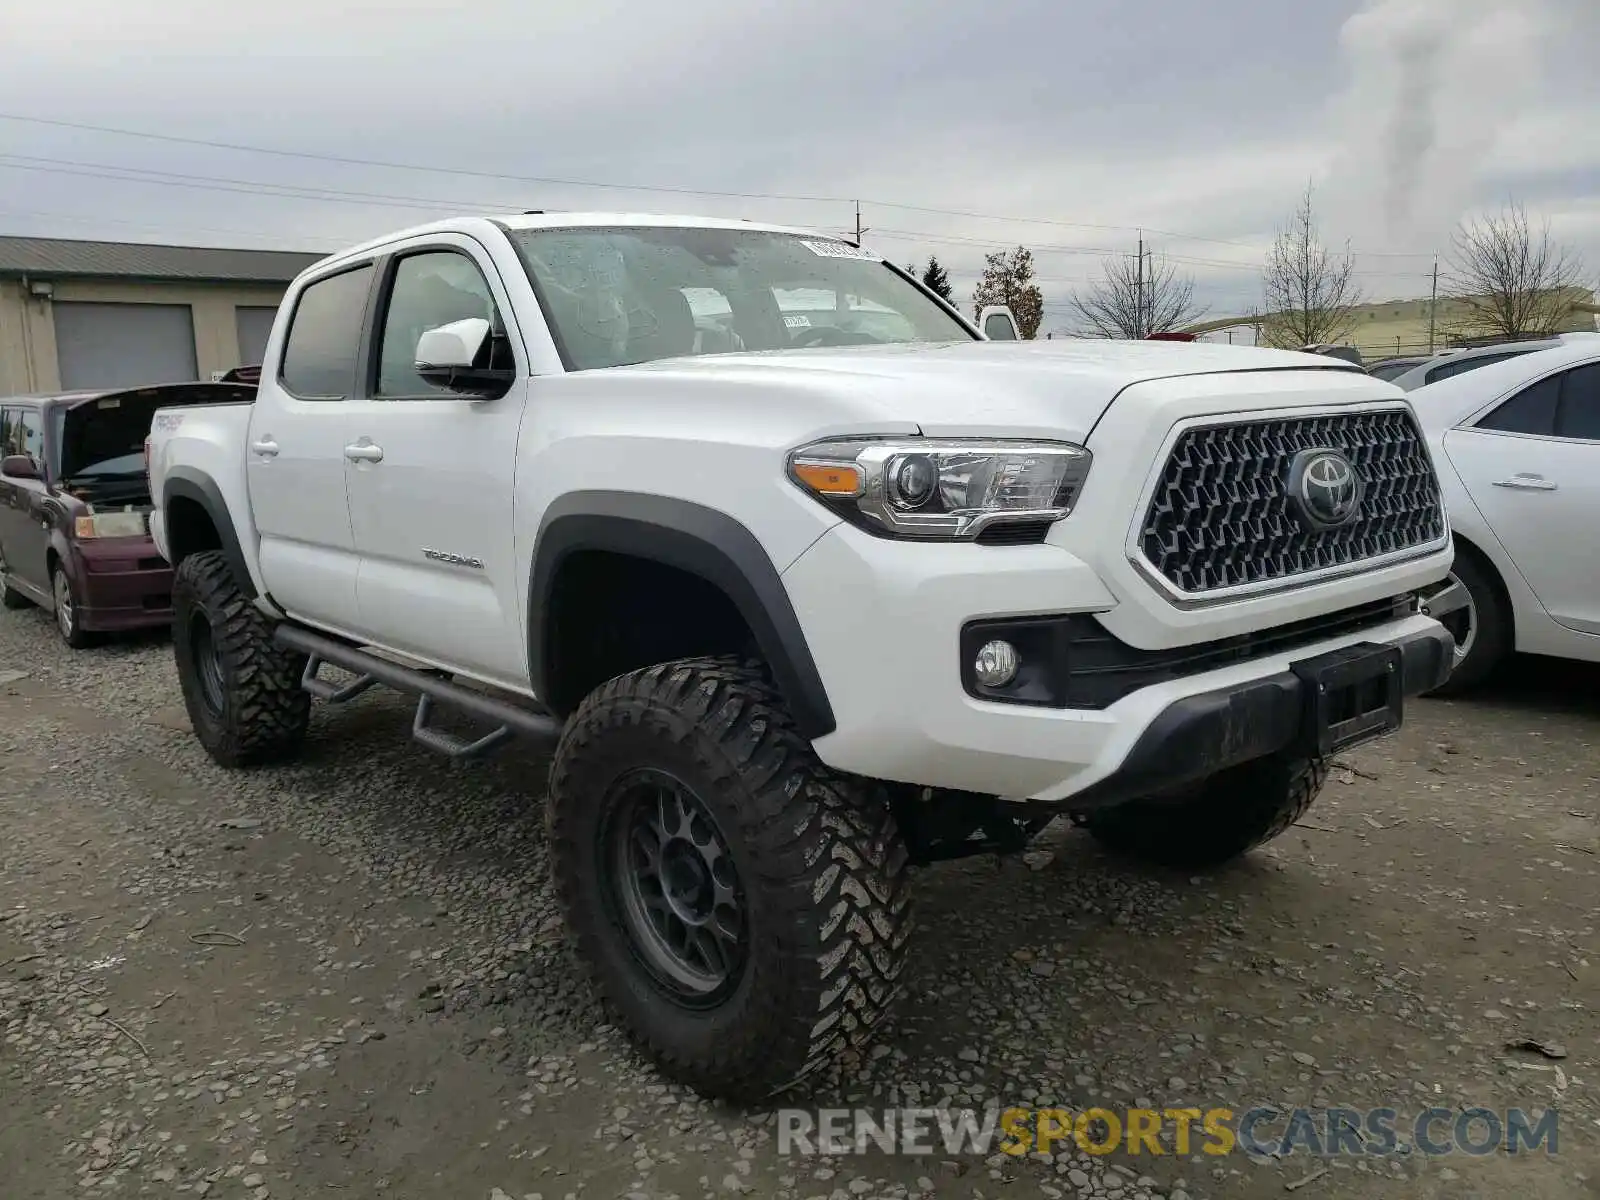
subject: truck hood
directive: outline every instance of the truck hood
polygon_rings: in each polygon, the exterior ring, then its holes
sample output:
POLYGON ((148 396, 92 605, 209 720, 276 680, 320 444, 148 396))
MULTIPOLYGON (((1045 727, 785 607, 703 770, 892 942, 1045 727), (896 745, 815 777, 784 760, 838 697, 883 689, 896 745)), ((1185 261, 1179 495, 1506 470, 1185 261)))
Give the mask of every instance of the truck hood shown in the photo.
POLYGON ((1131 341, 1052 340, 1041 342, 987 342, 933 343, 722 354, 659 360, 617 371, 681 383, 693 378, 715 385, 741 385, 829 402, 827 408, 847 404, 862 421, 915 422, 926 436, 1010 436, 1084 439, 1122 389, 1147 380, 1224 372, 1311 369, 1361 373, 1358 369, 1327 356, 1225 345, 1131 341))

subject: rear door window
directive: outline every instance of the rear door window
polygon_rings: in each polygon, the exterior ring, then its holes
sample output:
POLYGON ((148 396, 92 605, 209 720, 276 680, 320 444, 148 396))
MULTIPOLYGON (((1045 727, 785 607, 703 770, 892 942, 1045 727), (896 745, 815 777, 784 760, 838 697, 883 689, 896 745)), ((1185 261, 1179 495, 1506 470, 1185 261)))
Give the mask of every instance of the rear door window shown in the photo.
POLYGON ((311 283, 299 295, 286 342, 279 377, 284 389, 301 400, 344 400, 354 393, 356 364, 373 269, 370 263, 311 283))

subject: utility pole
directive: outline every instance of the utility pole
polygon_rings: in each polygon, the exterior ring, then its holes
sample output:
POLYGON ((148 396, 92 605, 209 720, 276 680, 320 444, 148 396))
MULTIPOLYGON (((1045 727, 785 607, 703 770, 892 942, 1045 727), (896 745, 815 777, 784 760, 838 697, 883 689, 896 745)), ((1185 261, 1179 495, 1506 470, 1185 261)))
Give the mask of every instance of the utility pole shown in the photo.
POLYGON ((862 244, 862 235, 870 229, 862 225, 861 207, 859 201, 855 201, 855 224, 854 245, 859 249, 862 244))
POLYGON ((1136 272, 1136 318, 1135 322, 1136 334, 1137 338, 1144 338, 1146 333, 1144 315, 1144 266, 1145 256, 1142 229, 1139 229, 1138 256, 1136 272))
POLYGON ((1429 352, 1430 356, 1435 353, 1436 320, 1436 314, 1438 294, 1438 283, 1439 269, 1437 255, 1434 261, 1432 276, 1432 289, 1429 312, 1429 352))

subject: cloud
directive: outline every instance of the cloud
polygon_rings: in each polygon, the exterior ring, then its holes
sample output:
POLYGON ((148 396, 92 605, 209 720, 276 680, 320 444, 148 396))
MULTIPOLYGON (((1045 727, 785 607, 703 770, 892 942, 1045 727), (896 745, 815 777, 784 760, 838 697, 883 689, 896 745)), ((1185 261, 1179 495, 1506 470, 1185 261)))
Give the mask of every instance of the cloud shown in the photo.
MULTIPOLYGON (((1138 229, 1195 276, 1209 302, 1242 307, 1255 295, 1261 252, 1310 175, 1323 181, 1328 235, 1371 251, 1429 251, 1461 211, 1520 181, 1539 180, 1539 208, 1558 224, 1592 189, 1595 76, 1569 24, 1589 20, 1594 0, 1531 0, 1537 12, 1475 0, 1300 5, 1221 0, 1202 7, 1157 0, 999 0, 978 8, 945 0, 813 0, 801 6, 619 0, 479 0, 469 11, 437 0, 277 0, 269 6, 170 0, 156 7, 105 0, 59 0, 0 18, 0 110, 210 140, 479 172, 830 198, 826 201, 611 190, 294 159, 0 121, 0 231, 326 248, 434 217, 446 206, 694 211, 848 229, 859 197, 870 241, 900 262, 937 253, 965 294, 989 250, 1029 243, 1053 304, 1097 272, 1104 253, 1132 253, 1138 229), (100 178, 132 169, 244 182, 230 184, 100 178), (322 198, 254 195, 267 183, 323 190, 322 198), (884 203, 1062 222, 1030 223, 887 207, 884 203), (1499 108, 1485 103, 1482 79, 1501 77, 1499 108), (56 160, 56 171, 42 171, 5 154, 56 160), (121 167, 72 175, 62 161, 121 167), (409 198, 330 197, 327 189, 409 198)), ((1361 258, 1373 292, 1417 291, 1410 260, 1361 258)))

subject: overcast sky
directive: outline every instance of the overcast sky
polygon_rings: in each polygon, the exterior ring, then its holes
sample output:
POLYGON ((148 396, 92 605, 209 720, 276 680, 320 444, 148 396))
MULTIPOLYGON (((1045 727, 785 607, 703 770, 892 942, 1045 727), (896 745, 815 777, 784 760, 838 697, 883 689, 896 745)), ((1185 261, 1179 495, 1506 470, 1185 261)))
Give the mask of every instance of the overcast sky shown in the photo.
POLYGON ((1356 249, 1363 288, 1372 298, 1427 294, 1432 257, 1460 216, 1517 197, 1600 272, 1600 0, 1053 0, 811 0, 798 4, 696 0, 477 0, 468 6, 432 0, 278 0, 262 3, 5 0, 0 6, 0 114, 399 165, 379 168, 0 119, 0 233, 323 250, 465 207, 704 212, 848 229, 860 197, 868 244, 902 262, 938 254, 966 299, 986 251, 1019 242, 1034 248, 1048 304, 1046 328, 1068 329, 1065 301, 1113 253, 1132 253, 1139 232, 1192 273, 1213 313, 1241 311, 1258 300, 1261 251, 1314 178, 1325 236, 1356 249), (538 183, 534 178, 752 194, 742 197, 538 183))

